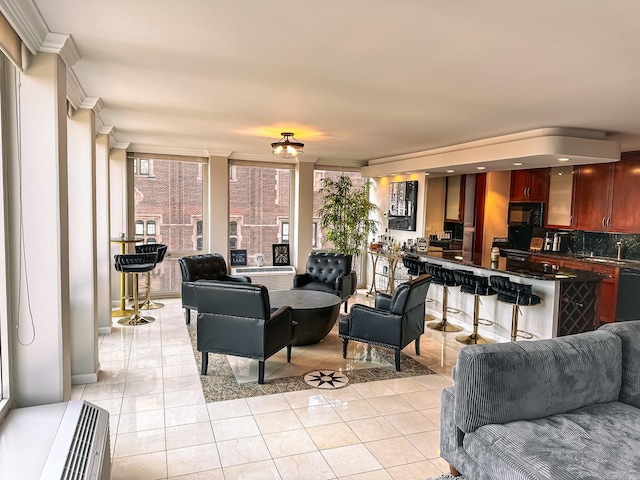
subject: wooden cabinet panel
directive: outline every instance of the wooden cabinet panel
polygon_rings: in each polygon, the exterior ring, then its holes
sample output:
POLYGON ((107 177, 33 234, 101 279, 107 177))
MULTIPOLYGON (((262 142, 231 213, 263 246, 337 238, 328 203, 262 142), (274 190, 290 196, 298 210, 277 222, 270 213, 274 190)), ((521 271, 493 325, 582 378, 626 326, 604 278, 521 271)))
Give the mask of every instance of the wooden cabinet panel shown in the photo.
POLYGON ((539 201, 543 202, 547 200, 549 179, 549 168, 543 168, 541 169, 517 170, 511 171, 510 201, 539 201))
POLYGON ((614 232, 621 232, 636 233, 640 232, 640 192, 640 152, 634 152, 627 155, 623 154, 621 161, 614 164, 613 181, 614 186, 611 196, 611 201, 610 220, 608 226, 608 230, 614 232))
POLYGON ((609 193, 611 188, 612 178, 612 164, 595 164, 593 165, 585 165, 576 167, 574 176, 575 180, 574 189, 575 194, 574 207, 574 227, 579 230, 598 231, 604 231, 606 228, 609 206, 609 193))
POLYGON ((447 177, 446 184, 445 207, 445 221, 455 222, 459 222, 463 221, 465 185, 466 175, 458 175, 456 176, 447 177))
POLYGON ((563 267, 576 270, 591 271, 593 270, 592 267, 584 262, 577 261, 563 260, 562 260, 561 264, 563 267))
POLYGON ((560 227, 569 228, 573 225, 572 218, 573 188, 573 166, 565 167, 553 167, 550 172, 546 222, 546 227, 560 227))

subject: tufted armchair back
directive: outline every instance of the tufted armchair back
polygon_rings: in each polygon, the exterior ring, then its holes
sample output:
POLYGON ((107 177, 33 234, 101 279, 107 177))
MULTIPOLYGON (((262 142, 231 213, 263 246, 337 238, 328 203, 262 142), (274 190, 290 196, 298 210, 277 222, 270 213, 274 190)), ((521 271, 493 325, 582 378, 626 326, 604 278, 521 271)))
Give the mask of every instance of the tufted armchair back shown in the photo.
POLYGON ((315 282, 335 283, 338 278, 350 275, 352 268, 352 255, 336 253, 317 252, 313 252, 309 254, 306 265, 306 272, 315 282))
POLYGON ((217 253, 198 255, 179 258, 179 261, 183 282, 192 282, 200 280, 224 280, 227 276, 227 267, 226 262, 222 255, 217 253))

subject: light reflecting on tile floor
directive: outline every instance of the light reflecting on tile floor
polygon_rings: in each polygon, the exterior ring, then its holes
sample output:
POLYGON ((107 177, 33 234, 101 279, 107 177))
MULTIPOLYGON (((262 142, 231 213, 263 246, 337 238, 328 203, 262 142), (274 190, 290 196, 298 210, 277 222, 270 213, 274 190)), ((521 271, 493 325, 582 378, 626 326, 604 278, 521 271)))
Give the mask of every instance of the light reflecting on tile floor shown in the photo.
MULTIPOLYGON (((164 299, 165 307, 154 311, 155 323, 139 327, 125 327, 113 322, 112 334, 99 337, 100 374, 98 383, 73 386, 72 399, 84 399, 110 411, 111 450, 113 458, 112 479, 226 479, 423 479, 449 470, 446 462, 439 458, 439 413, 441 388, 451 384, 450 373, 460 347, 455 341, 455 334, 442 334, 428 329, 421 341, 421 355, 416 357, 411 344, 403 351, 439 374, 354 384, 338 390, 314 389, 210 403, 205 402, 179 299, 164 299)), ((342 359, 338 343, 323 342, 316 348, 294 349, 293 363, 305 365, 304 372, 314 369, 322 359, 342 359)), ((359 293, 355 302, 370 303, 370 299, 359 293)))

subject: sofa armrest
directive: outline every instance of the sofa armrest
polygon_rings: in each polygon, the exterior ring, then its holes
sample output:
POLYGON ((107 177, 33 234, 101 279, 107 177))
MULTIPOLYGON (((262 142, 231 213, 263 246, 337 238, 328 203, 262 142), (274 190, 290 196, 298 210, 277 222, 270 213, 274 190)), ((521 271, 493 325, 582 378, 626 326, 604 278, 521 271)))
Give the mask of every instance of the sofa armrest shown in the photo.
POLYGON ((456 452, 463 444, 464 432, 457 428, 455 421, 455 387, 451 386, 443 389, 441 396, 440 429, 440 442, 441 456, 450 463, 455 465, 456 452))

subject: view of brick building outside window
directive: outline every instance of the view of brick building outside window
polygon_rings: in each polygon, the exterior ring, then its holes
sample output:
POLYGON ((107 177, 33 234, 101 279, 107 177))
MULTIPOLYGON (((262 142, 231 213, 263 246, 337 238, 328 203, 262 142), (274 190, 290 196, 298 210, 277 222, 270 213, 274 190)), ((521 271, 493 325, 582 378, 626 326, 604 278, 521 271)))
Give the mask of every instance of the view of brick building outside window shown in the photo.
MULTIPOLYGON (((135 234, 146 243, 162 243, 168 245, 168 251, 178 254, 173 258, 169 257, 152 272, 152 292, 176 292, 180 291, 181 277, 176 256, 187 254, 196 254, 203 251, 203 164, 172 160, 134 159, 134 188, 135 234)), ((246 249, 249 266, 255 264, 256 254, 262 254, 266 265, 272 265, 272 245, 278 243, 289 243, 292 181, 293 170, 283 168, 231 165, 229 171, 229 249, 246 249)), ((313 240, 312 249, 330 249, 330 244, 323 243, 318 212, 321 202, 321 179, 327 176, 335 178, 343 174, 349 175, 357 186, 364 182, 359 173, 322 170, 316 170, 314 176, 313 240)), ((359 271, 361 260, 359 258, 353 268, 359 271)), ((227 258, 229 252, 220 252, 227 258)))

